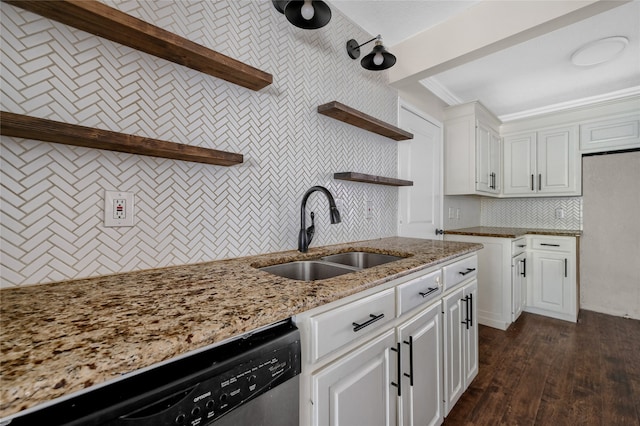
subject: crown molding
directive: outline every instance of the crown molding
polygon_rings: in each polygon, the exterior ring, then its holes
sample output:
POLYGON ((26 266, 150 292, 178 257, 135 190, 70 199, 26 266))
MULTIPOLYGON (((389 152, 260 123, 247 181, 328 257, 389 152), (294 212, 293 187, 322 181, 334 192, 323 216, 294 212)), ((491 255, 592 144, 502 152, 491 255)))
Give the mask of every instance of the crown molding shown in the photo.
POLYGON ((419 83, 432 92, 432 93, 450 106, 464 103, 465 101, 456 96, 453 92, 450 91, 435 78, 434 77, 430 77, 425 79, 420 80, 419 83))
POLYGON ((511 121, 562 111, 568 110, 603 102, 620 99, 627 97, 639 95, 640 93, 640 86, 636 86, 629 88, 620 90, 600 95, 593 96, 551 105, 510 114, 506 114, 498 117, 501 122, 505 123, 511 121))

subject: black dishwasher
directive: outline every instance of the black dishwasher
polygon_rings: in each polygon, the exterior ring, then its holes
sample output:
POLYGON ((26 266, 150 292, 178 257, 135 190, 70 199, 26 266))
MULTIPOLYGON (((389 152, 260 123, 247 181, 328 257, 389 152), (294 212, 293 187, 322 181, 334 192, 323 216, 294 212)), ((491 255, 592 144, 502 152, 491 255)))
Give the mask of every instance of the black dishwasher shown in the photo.
POLYGON ((0 420, 0 425, 51 425, 168 426, 172 425, 199 426, 213 425, 218 426, 286 426, 299 424, 298 402, 300 363, 300 341, 299 332, 289 319, 227 341, 222 344, 191 353, 171 361, 159 364, 94 388, 55 400, 51 403, 0 420))

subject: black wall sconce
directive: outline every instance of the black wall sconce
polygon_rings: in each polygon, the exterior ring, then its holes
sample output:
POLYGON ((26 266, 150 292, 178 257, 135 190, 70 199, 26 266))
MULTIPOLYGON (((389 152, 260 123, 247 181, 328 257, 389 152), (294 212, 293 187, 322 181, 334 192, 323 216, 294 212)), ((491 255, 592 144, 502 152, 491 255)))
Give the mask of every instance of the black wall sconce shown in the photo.
POLYGON ((375 40, 376 42, 372 52, 362 58, 361 63, 362 67, 369 70, 384 70, 392 67, 396 62, 396 58, 393 54, 389 53, 383 45, 381 36, 379 34, 378 36, 362 44, 360 44, 354 39, 349 40, 346 46, 348 54, 352 59, 357 59, 360 55, 360 47, 365 45, 375 40))
POLYGON ((279 12, 284 14, 289 22, 297 27, 305 29, 317 29, 327 25, 331 18, 331 10, 325 2, 313 0, 272 0, 273 5, 279 12))

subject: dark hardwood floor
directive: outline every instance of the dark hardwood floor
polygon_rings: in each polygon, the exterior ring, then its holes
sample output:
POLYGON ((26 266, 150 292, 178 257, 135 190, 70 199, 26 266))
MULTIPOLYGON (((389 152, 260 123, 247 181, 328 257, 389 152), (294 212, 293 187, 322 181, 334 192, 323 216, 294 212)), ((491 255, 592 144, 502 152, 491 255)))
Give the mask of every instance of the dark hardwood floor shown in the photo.
POLYGON ((582 310, 577 324, 525 313, 506 332, 480 325, 479 334, 479 371, 478 375, 445 420, 445 425, 618 425, 631 426, 640 425, 640 321, 621 318, 582 310))

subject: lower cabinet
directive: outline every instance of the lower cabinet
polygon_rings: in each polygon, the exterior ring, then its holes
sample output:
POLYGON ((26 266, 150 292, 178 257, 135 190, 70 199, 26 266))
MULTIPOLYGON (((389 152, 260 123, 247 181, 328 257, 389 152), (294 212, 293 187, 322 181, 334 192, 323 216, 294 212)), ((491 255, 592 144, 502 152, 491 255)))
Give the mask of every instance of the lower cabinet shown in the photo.
POLYGON ((397 354, 390 349, 396 348, 396 340, 394 330, 389 330, 365 345, 343 357, 338 361, 319 371, 311 376, 314 417, 313 424, 320 425, 345 426, 363 425, 374 426, 387 426, 396 424, 397 388, 390 383, 397 383, 397 354))
POLYGON ((441 424, 443 420, 443 361, 441 310, 441 303, 437 302, 397 328, 398 341, 401 345, 403 379, 402 383, 398 424, 408 426, 428 426, 441 424))
POLYGON ((579 304, 576 274, 577 268, 577 257, 576 238, 570 237, 541 237, 537 236, 531 238, 531 245, 532 274, 527 299, 526 311, 569 321, 576 322, 579 304))
POLYGON ((512 276, 512 322, 515 322, 519 317, 526 305, 527 291, 527 258, 526 253, 523 252, 513 257, 511 266, 512 276))
POLYGON ((444 340, 444 411, 445 417, 478 373, 478 340, 477 307, 474 298, 477 302, 477 279, 445 296, 442 300, 444 340))
POLYGON ((512 273, 512 239, 507 238, 445 234, 445 240, 452 241, 470 242, 483 244, 483 248, 477 252, 478 260, 478 298, 474 302, 477 306, 478 323, 503 330, 508 328, 512 321, 513 315, 512 296, 513 292, 512 273))
POLYGON ((294 319, 301 333, 303 356, 300 392, 300 425, 327 426, 436 426, 443 422, 446 413, 478 372, 476 307, 477 285, 475 272, 476 258, 474 254, 440 267, 424 270, 384 284, 378 292, 366 291, 361 298, 355 295, 299 315, 294 319), (449 376, 458 381, 454 399, 447 398, 446 385, 449 376), (443 316, 443 299, 453 313, 443 316), (395 295, 395 311, 389 311, 389 300, 395 295), (445 359, 449 356, 458 363, 454 365, 445 359), (441 296, 444 287, 448 293, 444 300, 441 296), (455 342, 449 335, 455 336, 455 342))

